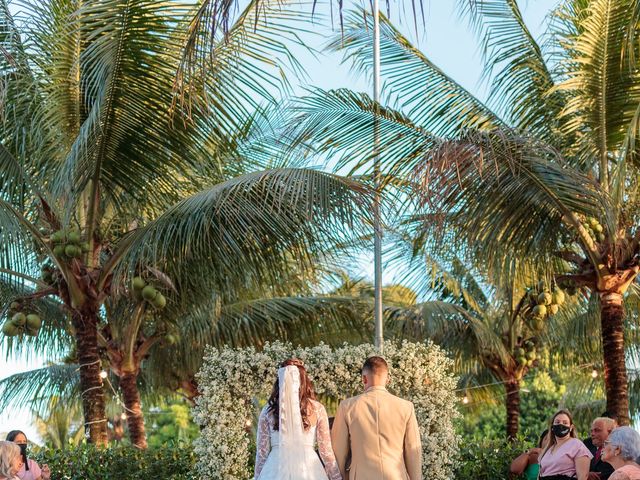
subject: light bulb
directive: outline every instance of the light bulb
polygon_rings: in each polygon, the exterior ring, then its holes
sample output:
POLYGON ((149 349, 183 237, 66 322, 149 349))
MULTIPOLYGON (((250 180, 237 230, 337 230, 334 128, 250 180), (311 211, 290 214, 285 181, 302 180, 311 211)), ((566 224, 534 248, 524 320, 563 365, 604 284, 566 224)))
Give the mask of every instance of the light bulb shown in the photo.
POLYGON ((469 398, 465 395, 462 400, 463 405, 464 404, 468 404, 469 402, 469 398))
POLYGON ((100 377, 103 379, 106 379, 108 375, 108 373, 104 370, 103 369, 100 373, 100 377))
POLYGON ((591 373, 592 378, 594 378, 594 379, 598 377, 598 375, 599 375, 597 370, 595 369, 593 369, 591 373))
POLYGON ((251 420, 246 420, 245 424, 247 428, 248 427, 251 427, 252 423, 251 420))
POLYGON ((126 420, 127 418, 127 417, 126 413, 123 412, 120 417, 121 417, 122 420, 126 420))

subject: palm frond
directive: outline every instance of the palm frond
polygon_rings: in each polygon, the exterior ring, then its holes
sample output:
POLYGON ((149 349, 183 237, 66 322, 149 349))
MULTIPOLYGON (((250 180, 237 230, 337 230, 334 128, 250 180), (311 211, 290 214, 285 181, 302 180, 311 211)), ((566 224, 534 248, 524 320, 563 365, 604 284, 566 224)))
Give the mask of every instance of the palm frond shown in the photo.
MULTIPOLYGON (((571 220, 577 213, 606 219, 609 232, 615 231, 615 222, 609 200, 592 179, 568 167, 556 151, 545 145, 512 132, 467 132, 458 140, 445 142, 431 152, 422 166, 417 169, 417 178, 421 185, 423 205, 428 206, 435 219, 440 215, 448 221, 450 228, 459 228, 465 245, 477 252, 491 265, 498 265, 505 248, 510 249, 514 257, 524 261, 531 256, 552 258, 554 251, 559 250, 560 232, 569 231, 571 235, 577 235, 571 220)), ((591 245, 584 245, 586 256, 592 255, 591 245)), ((435 233, 447 230, 439 227, 435 233)))
POLYGON ((327 245, 350 238, 361 229, 362 221, 368 218, 371 191, 360 183, 317 171, 302 169, 280 169, 249 174, 224 182, 176 204, 156 220, 129 235, 105 268, 105 275, 109 275, 112 268, 116 268, 116 278, 120 279, 146 266, 152 266, 167 274, 178 288, 182 305, 193 305, 192 292, 231 292, 246 285, 279 284, 294 263, 297 271, 313 270, 314 259, 322 258, 327 245))
POLYGON ((492 78, 490 94, 490 104, 496 104, 496 112, 504 112, 511 126, 520 130, 530 132, 550 141, 556 135, 557 115, 563 104, 561 95, 549 93, 555 83, 544 57, 541 49, 526 25, 516 0, 460 0, 474 25, 483 38, 483 52, 485 56, 485 77, 492 78), (494 72, 497 68, 501 69, 494 76, 494 72))
MULTIPOLYGON (((395 105, 417 125, 439 136, 453 135, 463 128, 473 128, 482 129, 495 127, 502 124, 501 120, 479 100, 448 76, 435 65, 394 27, 386 17, 380 16, 380 41, 381 73, 385 82, 383 90, 387 105, 395 105)), ((332 40, 327 47, 331 50, 345 53, 343 62, 349 62, 356 72, 370 76, 372 67, 371 59, 373 55, 372 49, 373 20, 371 14, 364 10, 350 11, 346 17, 345 29, 332 40)))
POLYGON ((13 405, 28 405, 40 412, 46 411, 52 396, 57 396, 66 399, 79 398, 80 393, 79 386, 79 373, 77 365, 56 364, 12 375, 0 380, 0 410, 4 410, 13 405))
POLYGON ((173 381, 174 389, 181 381, 195 374, 200 367, 206 345, 260 346, 269 341, 286 340, 296 344, 316 344, 321 341, 331 344, 340 344, 346 341, 359 341, 370 336, 372 303, 359 298, 332 296, 291 296, 282 297, 250 299, 226 303, 215 297, 177 322, 180 339, 176 345, 158 344, 151 350, 149 361, 144 364, 145 374, 156 384, 165 386, 173 381), (167 377, 167 372, 173 372, 171 377, 167 377))
POLYGON ((425 156, 433 140, 432 136, 401 113, 377 104, 364 94, 358 94, 345 89, 326 91, 315 89, 308 95, 297 100, 292 107, 297 113, 292 122, 290 136, 295 139, 294 145, 306 143, 315 148, 316 153, 338 159, 336 169, 349 165, 353 172, 364 167, 373 159, 374 153, 373 149, 374 123, 377 117, 379 128, 379 154, 383 161, 383 165, 389 166, 387 174, 400 176, 407 173, 417 161, 425 156))
POLYGON ((633 28, 634 2, 630 0, 590 2, 581 23, 581 29, 570 41, 563 44, 567 58, 563 65, 563 75, 566 79, 557 88, 568 96, 563 112, 562 127, 564 134, 576 137, 575 155, 579 164, 597 172, 603 189, 608 190, 612 188, 609 173, 612 152, 616 152, 616 160, 622 160, 627 153, 626 147, 638 134, 638 119, 637 110, 640 103, 640 93, 637 88, 640 73, 633 67, 625 56, 629 29, 633 28))

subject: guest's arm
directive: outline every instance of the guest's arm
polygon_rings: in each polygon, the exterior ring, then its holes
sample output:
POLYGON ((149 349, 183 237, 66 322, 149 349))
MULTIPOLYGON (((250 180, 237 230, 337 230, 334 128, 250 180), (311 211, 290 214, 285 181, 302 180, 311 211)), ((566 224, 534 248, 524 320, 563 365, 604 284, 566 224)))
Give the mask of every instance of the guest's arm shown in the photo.
POLYGON ((574 463, 575 461, 576 474, 577 480, 586 480, 588 479, 590 463, 590 458, 586 456, 575 457, 574 463))

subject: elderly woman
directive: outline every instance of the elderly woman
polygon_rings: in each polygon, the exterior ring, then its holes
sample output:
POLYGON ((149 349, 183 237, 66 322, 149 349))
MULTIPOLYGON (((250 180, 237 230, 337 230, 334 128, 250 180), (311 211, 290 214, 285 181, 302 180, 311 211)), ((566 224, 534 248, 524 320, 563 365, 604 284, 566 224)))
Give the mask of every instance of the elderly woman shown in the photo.
POLYGON ((7 441, 0 441, 0 480, 18 480, 17 473, 22 466, 23 463, 20 448, 15 443, 7 441))
POLYGON ((640 466, 637 462, 640 455, 640 434, 630 427, 618 427, 612 431, 607 440, 604 441, 604 446, 601 456, 602 460, 609 463, 614 467, 615 471, 609 478, 609 480, 640 480, 640 466))

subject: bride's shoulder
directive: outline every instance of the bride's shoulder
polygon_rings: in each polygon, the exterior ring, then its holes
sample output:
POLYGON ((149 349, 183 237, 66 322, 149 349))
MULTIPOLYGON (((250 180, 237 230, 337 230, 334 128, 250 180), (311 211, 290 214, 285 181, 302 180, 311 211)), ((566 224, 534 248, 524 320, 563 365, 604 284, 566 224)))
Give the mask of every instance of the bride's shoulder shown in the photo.
POLYGON ((316 412, 324 412, 325 410, 325 408, 323 404, 316 400, 310 400, 313 407, 316 412))

